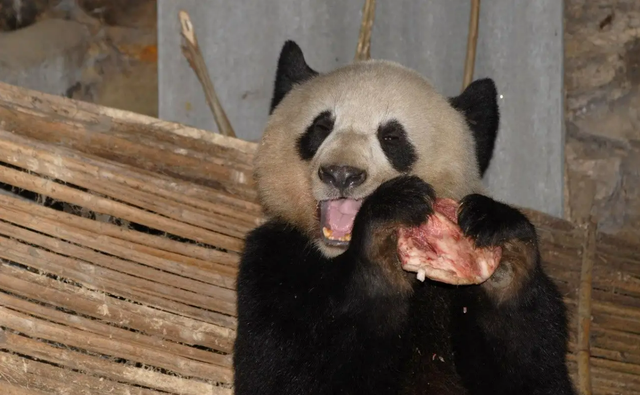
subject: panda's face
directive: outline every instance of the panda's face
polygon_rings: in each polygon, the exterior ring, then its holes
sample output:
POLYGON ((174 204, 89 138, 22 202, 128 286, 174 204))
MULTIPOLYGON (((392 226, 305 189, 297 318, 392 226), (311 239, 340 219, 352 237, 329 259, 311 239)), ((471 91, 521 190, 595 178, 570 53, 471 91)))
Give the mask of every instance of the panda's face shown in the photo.
POLYGON ((401 174, 415 174, 432 185, 438 195, 458 199, 467 194, 481 189, 480 177, 484 169, 479 168, 474 139, 463 115, 453 107, 450 101, 436 92, 427 81, 414 72, 393 63, 381 61, 359 62, 326 74, 317 74, 306 66, 297 46, 288 53, 286 44, 280 60, 271 115, 256 157, 256 177, 261 201, 267 212, 283 219, 307 233, 326 256, 336 256, 345 250, 350 240, 353 221, 362 201, 384 182, 401 174), (302 70, 307 77, 293 78, 302 70))

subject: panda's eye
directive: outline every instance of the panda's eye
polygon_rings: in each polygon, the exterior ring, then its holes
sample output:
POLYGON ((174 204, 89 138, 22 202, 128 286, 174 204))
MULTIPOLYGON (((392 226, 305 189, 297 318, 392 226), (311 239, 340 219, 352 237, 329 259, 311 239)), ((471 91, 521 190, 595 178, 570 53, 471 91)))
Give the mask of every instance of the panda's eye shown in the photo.
POLYGON ((331 132, 333 127, 333 121, 330 119, 324 118, 320 118, 315 122, 313 126, 316 131, 321 133, 325 133, 327 134, 331 132))
POLYGON ((383 142, 389 143, 398 142, 405 140, 406 138, 404 130, 400 124, 396 121, 392 121, 380 127, 378 133, 379 139, 383 142))
POLYGON ((382 135, 382 140, 386 142, 392 142, 400 140, 402 136, 394 129, 393 130, 387 131, 382 135))
POLYGON ((332 132, 334 125, 334 117, 330 111, 324 111, 315 118, 307 129, 297 140, 297 149, 300 157, 304 160, 308 160, 312 159, 322 143, 332 132))
POLYGON ((377 134, 381 147, 393 167, 399 172, 405 172, 409 171, 417 159, 415 148, 409 139, 407 133, 402 125, 396 120, 391 120, 379 126, 377 134))

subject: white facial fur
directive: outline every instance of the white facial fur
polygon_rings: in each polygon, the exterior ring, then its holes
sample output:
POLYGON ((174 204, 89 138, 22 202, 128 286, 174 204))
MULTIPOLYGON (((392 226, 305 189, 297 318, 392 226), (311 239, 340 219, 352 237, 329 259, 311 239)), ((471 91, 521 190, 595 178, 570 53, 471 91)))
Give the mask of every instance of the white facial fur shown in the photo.
POLYGON ((278 217, 295 226, 316 240, 319 248, 327 256, 331 257, 343 253, 341 249, 330 247, 321 242, 319 221, 316 216, 316 203, 320 200, 338 197, 337 192, 322 182, 318 176, 318 166, 332 164, 352 166, 367 170, 367 180, 352 192, 351 198, 363 198, 369 195, 382 183, 399 175, 385 155, 377 138, 378 127, 386 121, 395 119, 403 126, 417 154, 417 159, 409 173, 418 176, 433 186, 438 196, 459 199, 470 193, 483 191, 477 166, 473 137, 462 115, 450 106, 446 98, 434 90, 428 81, 413 71, 388 61, 372 60, 352 64, 329 73, 320 75, 290 91, 272 113, 259 146, 255 162, 255 176, 261 201, 268 214, 278 217), (298 154, 297 141, 318 114, 328 110, 334 114, 335 120, 333 131, 324 141, 311 161, 303 161, 298 154))

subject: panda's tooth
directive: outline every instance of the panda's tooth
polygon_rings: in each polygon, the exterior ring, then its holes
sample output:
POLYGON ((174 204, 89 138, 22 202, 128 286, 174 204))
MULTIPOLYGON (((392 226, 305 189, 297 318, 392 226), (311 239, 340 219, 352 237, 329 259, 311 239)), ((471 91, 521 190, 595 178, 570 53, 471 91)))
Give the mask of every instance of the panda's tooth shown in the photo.
POLYGON ((332 230, 325 227, 324 226, 322 230, 324 235, 327 239, 331 238, 333 232, 332 231, 332 230))
POLYGON ((333 240, 345 242, 350 242, 352 237, 350 233, 340 237, 333 237, 333 232, 334 231, 326 227, 323 227, 322 230, 324 237, 328 239, 333 240))

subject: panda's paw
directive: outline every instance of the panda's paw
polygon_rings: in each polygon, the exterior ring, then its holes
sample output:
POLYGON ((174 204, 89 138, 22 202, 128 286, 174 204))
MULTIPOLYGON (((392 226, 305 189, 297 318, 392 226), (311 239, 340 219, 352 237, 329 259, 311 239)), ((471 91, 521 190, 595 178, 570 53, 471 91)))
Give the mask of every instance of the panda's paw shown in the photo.
POLYGON ((524 214, 510 206, 483 195, 477 194, 471 194, 462 199, 458 212, 458 223, 464 234, 473 240, 477 248, 483 248, 495 246, 502 246, 508 242, 529 242, 535 240, 536 236, 534 227, 524 214))
MULTIPOLYGON (((399 176, 380 185, 363 203, 354 221, 353 236, 349 249, 351 254, 374 265, 361 265, 362 268, 383 268, 385 289, 392 289, 396 292, 407 294, 411 289, 411 276, 402 269, 397 253, 397 230, 402 227, 414 227, 426 222, 433 211, 433 203, 435 199, 435 192, 431 186, 416 176, 399 176)), ((380 282, 367 282, 374 286, 380 282)))
POLYGON ((474 194, 466 197, 462 200, 458 213, 458 223, 465 236, 472 240, 477 248, 501 247, 501 256, 498 266, 492 274, 481 286, 498 305, 507 300, 514 300, 527 285, 539 262, 539 254, 535 228, 523 213, 514 208, 485 196, 474 194))
POLYGON ((389 227, 406 226, 417 226, 425 222, 433 212, 433 203, 435 199, 435 192, 430 185, 418 177, 414 176, 399 176, 383 183, 366 199, 361 210, 360 220, 370 225, 389 227))

